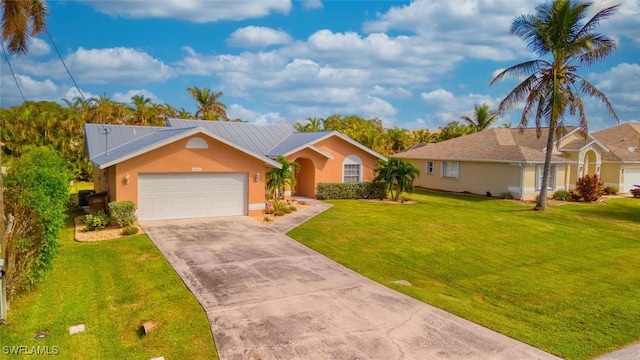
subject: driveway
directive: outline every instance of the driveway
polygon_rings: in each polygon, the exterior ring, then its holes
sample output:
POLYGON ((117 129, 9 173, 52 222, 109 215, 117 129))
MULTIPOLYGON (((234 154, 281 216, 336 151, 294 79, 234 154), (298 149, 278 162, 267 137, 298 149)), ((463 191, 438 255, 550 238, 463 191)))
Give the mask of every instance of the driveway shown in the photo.
POLYGON ((423 303, 369 280, 298 243, 273 228, 245 216, 202 220, 150 222, 143 223, 144 229, 167 258, 207 312, 220 359, 440 359, 558 359, 549 354, 423 303))

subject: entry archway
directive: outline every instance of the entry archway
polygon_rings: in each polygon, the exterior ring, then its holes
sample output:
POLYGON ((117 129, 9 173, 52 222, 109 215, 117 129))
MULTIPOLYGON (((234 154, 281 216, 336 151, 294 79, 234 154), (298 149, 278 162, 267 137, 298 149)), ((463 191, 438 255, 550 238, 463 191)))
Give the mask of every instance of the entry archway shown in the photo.
POLYGON ((315 166, 312 160, 308 158, 304 157, 300 157, 293 160, 300 165, 300 169, 296 171, 295 175, 296 181, 295 194, 298 195, 313 198, 315 197, 315 166))

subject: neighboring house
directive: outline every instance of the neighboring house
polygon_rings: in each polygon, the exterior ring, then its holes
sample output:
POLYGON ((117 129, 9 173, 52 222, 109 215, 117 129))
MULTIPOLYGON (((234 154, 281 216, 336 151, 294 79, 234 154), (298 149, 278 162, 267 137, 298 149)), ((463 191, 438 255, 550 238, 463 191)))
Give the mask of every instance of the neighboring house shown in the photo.
MULTIPOLYGON (((437 143, 427 144, 392 156, 412 162, 421 172, 414 185, 432 189, 480 194, 490 193, 494 196, 510 191, 515 198, 526 200, 534 199, 540 190, 548 129, 542 129, 541 136, 537 137, 535 128, 518 129, 495 128, 437 143)), ((577 179, 588 174, 598 174, 606 185, 617 186, 622 193, 627 193, 634 184, 640 184, 640 123, 625 123, 620 125, 584 136, 578 128, 572 128, 554 144, 548 190, 574 189, 577 179)))
POLYGON ((212 121, 169 119, 166 127, 85 124, 85 138, 87 154, 95 169, 94 177, 95 191, 108 193, 110 201, 131 200, 136 202, 139 220, 152 220, 262 214, 265 207, 265 174, 270 168, 282 166, 274 159, 279 155, 285 156, 288 161, 296 161, 302 166, 295 175, 297 179, 296 194, 314 197, 318 182, 360 182, 373 180, 376 161, 385 157, 336 131, 309 132, 305 133, 295 132, 294 126, 212 121))

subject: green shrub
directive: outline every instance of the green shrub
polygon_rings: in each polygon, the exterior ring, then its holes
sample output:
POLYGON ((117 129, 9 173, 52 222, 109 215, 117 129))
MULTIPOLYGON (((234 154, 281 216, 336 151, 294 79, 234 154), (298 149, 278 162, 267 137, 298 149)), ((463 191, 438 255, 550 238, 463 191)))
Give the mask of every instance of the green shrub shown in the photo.
POLYGON ((571 196, 571 193, 568 191, 564 189, 559 189, 554 192, 552 196, 552 199, 562 201, 569 201, 571 196))
POLYGON ((139 230, 136 226, 125 226, 122 231, 122 235, 127 236, 136 234, 140 231, 139 230))
POLYGON ((610 185, 608 186, 607 186, 603 189, 603 193, 607 195, 616 195, 620 192, 619 191, 618 187, 610 185))
POLYGON ((280 210, 278 212, 278 210, 274 212, 274 216, 283 216, 285 215, 284 211, 280 210))
POLYGON ((265 216, 263 219, 264 222, 268 223, 273 221, 273 219, 271 217, 265 216))
POLYGON ((408 194, 406 193, 401 193, 399 196, 399 201, 403 203, 411 200, 408 194))
POLYGON ((285 207, 282 211, 286 214, 288 214, 292 213, 291 207, 289 206, 285 207))
POLYGON ((133 225, 136 219, 135 212, 136 211, 134 201, 113 201, 108 204, 109 212, 112 221, 119 227, 124 227, 133 225))
POLYGON ((84 222, 86 226, 86 230, 89 231, 101 230, 105 228, 109 225, 110 220, 108 215, 101 210, 97 210, 99 211, 94 211, 84 216, 84 222))
POLYGON ((46 272, 51 269, 55 255, 59 249, 58 238, 59 232, 64 224, 69 196, 69 183, 72 177, 66 161, 53 150, 46 148, 33 148, 17 159, 9 169, 4 184, 4 204, 5 214, 12 214, 15 218, 16 227, 5 239, 6 263, 5 269, 8 288, 7 294, 10 299, 15 294, 30 287, 43 278, 46 272))
POLYGON ((385 199, 387 194, 386 184, 381 182, 373 183, 364 182, 362 183, 318 183, 318 198, 323 199, 385 199))
POLYGON ((297 211, 297 207, 292 205, 290 206, 289 207, 289 208, 292 212, 297 211))
POLYGON ((502 199, 512 199, 514 198, 511 192, 507 191, 508 192, 503 192, 499 194, 499 198, 502 199))
POLYGON ((272 203, 272 207, 275 213, 276 212, 284 212, 286 208, 290 207, 289 206, 287 202, 282 200, 277 200, 272 203))
POLYGON ((600 180, 599 176, 597 175, 587 175, 577 180, 576 187, 576 193, 578 193, 585 202, 590 202, 595 201, 599 199, 603 192, 603 184, 600 180))
POLYGON ((275 211, 273 207, 270 206, 265 209, 265 214, 274 214, 275 211))

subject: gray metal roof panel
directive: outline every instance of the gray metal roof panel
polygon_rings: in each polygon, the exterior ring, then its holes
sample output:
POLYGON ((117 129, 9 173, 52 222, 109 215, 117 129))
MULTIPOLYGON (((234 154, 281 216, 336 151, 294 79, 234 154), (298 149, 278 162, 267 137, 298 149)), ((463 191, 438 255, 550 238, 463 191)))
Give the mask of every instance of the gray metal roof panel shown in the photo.
POLYGON ((85 124, 85 136, 87 149, 89 158, 91 159, 105 153, 105 149, 112 149, 132 141, 140 137, 154 132, 159 130, 168 129, 164 127, 134 126, 124 125, 113 125, 91 124, 85 124), (105 140, 104 129, 109 132, 105 140))
POLYGON ((144 151, 144 149, 152 147, 159 143, 167 142, 173 138, 181 135, 186 132, 190 132, 194 128, 181 128, 177 129, 167 128, 162 128, 146 133, 136 132, 140 135, 135 139, 110 149, 107 153, 103 152, 89 159, 99 167, 105 164, 112 163, 131 155, 144 151))
POLYGON ((321 131, 317 132, 296 132, 292 133, 287 137, 285 138, 266 153, 267 157, 275 157, 279 155, 286 154, 305 145, 309 145, 331 133, 330 131, 321 131))
POLYGON ((262 124, 215 121, 199 120, 167 119, 168 126, 175 128, 193 127, 197 126, 201 127, 214 134, 221 137, 230 142, 259 154, 266 154, 275 146, 295 131, 292 125, 284 125, 262 124))

